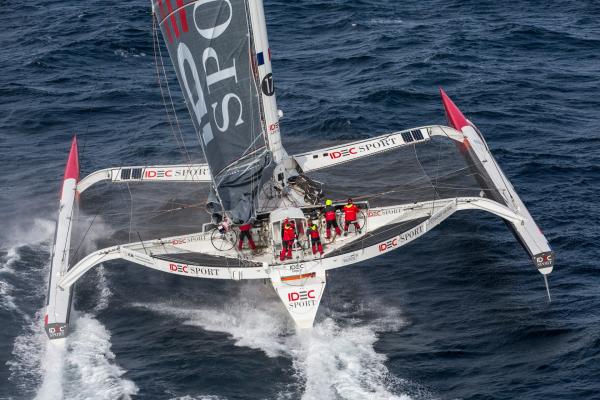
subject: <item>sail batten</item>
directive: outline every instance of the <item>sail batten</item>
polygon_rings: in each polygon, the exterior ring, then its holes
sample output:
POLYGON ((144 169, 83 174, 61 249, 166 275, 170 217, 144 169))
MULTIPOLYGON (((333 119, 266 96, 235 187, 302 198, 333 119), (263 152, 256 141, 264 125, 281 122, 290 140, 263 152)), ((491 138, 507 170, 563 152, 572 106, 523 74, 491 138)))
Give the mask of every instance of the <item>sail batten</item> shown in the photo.
POLYGON ((212 209, 220 213, 229 213, 234 220, 247 221, 254 213, 257 194, 265 180, 261 177, 265 173, 270 176, 272 157, 264 135, 265 123, 260 102, 258 75, 253 65, 255 56, 252 39, 250 20, 246 0, 153 0, 157 18, 198 137, 214 180, 215 197, 218 203, 212 209))

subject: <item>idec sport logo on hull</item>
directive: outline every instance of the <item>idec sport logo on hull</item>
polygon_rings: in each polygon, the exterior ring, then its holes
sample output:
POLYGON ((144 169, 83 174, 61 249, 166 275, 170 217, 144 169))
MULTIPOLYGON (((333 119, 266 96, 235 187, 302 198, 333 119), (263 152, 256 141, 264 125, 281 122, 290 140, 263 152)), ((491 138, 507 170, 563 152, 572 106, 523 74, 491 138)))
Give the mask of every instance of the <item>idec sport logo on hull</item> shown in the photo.
POLYGON ((395 248, 398 247, 398 238, 394 238, 383 243, 379 244, 378 249, 379 247, 379 252, 385 252, 395 248))
POLYGON ((288 300, 292 302, 295 301, 311 299, 315 299, 316 297, 313 289, 307 291, 291 292, 288 293, 288 300))
POLYGON ((552 252, 547 252, 545 253, 541 253, 534 256, 534 261, 535 263, 537 268, 544 268, 553 267, 554 263, 554 253, 552 252))
POLYGON ((328 154, 331 159, 336 159, 350 156, 374 151, 384 149, 388 147, 398 145, 396 138, 391 137, 372 142, 359 145, 334 151, 329 152, 328 154))
POLYGON ((288 300, 288 308, 291 310, 297 310, 301 312, 302 309, 309 307, 313 307, 317 305, 316 298, 316 294, 314 288, 309 290, 300 291, 294 292, 289 292, 287 296, 288 300))
POLYGON ((401 245, 411 241, 416 238, 425 233, 425 229, 423 223, 403 233, 398 237, 389 240, 378 245, 379 252, 385 252, 391 250, 400 246, 401 245))
POLYGON ((64 323, 50 323, 45 326, 45 329, 47 334, 50 339, 65 338, 68 334, 68 325, 64 323))

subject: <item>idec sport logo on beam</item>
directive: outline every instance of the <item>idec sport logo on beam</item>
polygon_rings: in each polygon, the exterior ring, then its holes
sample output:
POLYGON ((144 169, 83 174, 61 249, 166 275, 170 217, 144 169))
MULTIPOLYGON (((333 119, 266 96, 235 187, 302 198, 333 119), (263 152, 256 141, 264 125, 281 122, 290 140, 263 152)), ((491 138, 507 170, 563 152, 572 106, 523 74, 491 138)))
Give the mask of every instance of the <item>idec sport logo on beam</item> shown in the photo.
POLYGON ((144 176, 144 177, 148 179, 157 178, 169 177, 173 177, 173 170, 161 170, 149 169, 145 171, 144 176))
POLYGON ((392 239, 380 244, 379 245, 378 247, 380 252, 385 252, 387 251, 395 248, 398 247, 398 238, 393 238, 395 239, 392 239))
POLYGON ((184 264, 169 263, 169 270, 172 272, 204 277, 219 276, 219 268, 212 267, 191 266, 184 264))
POLYGON ((394 146, 398 144, 396 138, 392 137, 389 137, 372 142, 366 143, 360 145, 329 152, 328 154, 331 159, 336 159, 350 156, 384 149, 388 147, 394 146))
POLYGON ((188 27, 186 11, 184 7, 184 0, 175 0, 176 4, 176 9, 174 9, 171 0, 157 0, 157 7, 159 20, 159 24, 164 24, 164 26, 169 42, 173 43, 173 37, 171 32, 171 28, 174 32, 176 37, 179 38, 182 32, 188 32, 188 27), (179 17, 181 28, 181 32, 177 22, 177 17, 179 17))
POLYGON ((207 177, 209 174, 208 168, 204 167, 197 167, 193 168, 187 167, 181 167, 177 168, 164 169, 150 168, 146 168, 143 173, 143 179, 151 179, 172 178, 175 180, 190 180, 194 179, 207 177))

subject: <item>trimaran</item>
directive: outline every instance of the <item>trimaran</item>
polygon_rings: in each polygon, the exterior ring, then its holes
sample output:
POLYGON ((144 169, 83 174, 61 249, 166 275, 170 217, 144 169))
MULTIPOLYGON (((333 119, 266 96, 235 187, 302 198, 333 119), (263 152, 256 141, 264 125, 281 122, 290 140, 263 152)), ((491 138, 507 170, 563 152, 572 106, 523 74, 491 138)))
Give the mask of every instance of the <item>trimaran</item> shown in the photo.
POLYGON ((440 90, 449 126, 424 126, 289 156, 282 144, 279 121, 282 113, 277 109, 269 46, 262 0, 153 0, 153 15, 162 33, 207 163, 199 164, 189 159, 178 165, 123 166, 99 170, 80 180, 77 140, 73 139, 65 171, 53 249, 44 327, 51 340, 67 337, 74 284, 88 271, 101 263, 120 259, 166 273, 193 278, 243 280, 268 279, 299 329, 312 327, 325 287, 328 270, 360 263, 399 248, 428 232, 459 210, 483 210, 501 217, 527 252, 544 278, 553 270, 554 255, 547 241, 513 187, 493 157, 481 133, 461 112, 446 94, 440 90), (74 250, 81 234, 75 229, 78 203, 84 202, 84 192, 100 183, 130 188, 140 185, 176 185, 211 188, 206 202, 212 222, 172 236, 162 232, 151 238, 137 232, 136 242, 128 239, 74 258, 74 250), (420 193, 399 203, 375 206, 377 197, 362 196, 360 225, 362 229, 326 242, 324 255, 314 257, 307 243, 307 218, 311 217, 323 227, 324 185, 315 180, 313 173, 377 156, 378 161, 388 154, 415 159, 432 191, 425 194, 403 177, 395 193, 420 193), (455 169, 471 182, 468 190, 459 190, 441 179, 451 174, 439 174, 433 179, 426 164, 439 164, 441 157, 423 161, 418 152, 432 142, 450 144, 465 167, 455 169), (295 220, 297 237, 292 260, 280 260, 282 222, 286 219, 295 220), (252 223, 251 232, 261 251, 254 254, 237 248, 237 225, 252 223), (234 225, 223 232, 217 224, 225 217, 234 225))

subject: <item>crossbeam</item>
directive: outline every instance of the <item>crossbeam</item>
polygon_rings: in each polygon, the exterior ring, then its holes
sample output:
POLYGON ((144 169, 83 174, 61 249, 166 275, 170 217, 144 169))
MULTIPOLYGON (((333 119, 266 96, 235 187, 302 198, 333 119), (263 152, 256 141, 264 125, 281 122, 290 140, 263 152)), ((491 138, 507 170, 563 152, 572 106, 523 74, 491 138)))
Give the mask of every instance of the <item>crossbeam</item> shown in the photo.
POLYGON ((368 139, 352 142, 299 154, 293 156, 303 172, 310 172, 335 166, 348 162, 409 146, 429 141, 432 136, 444 136, 459 142, 464 138, 459 132, 452 128, 439 125, 431 125, 391 133, 368 139))
POLYGON ((78 192, 82 193, 90 187, 99 182, 108 180, 114 183, 155 182, 212 182, 208 164, 184 164, 180 165, 166 165, 113 167, 95 171, 84 178, 78 183, 77 188, 78 192))

